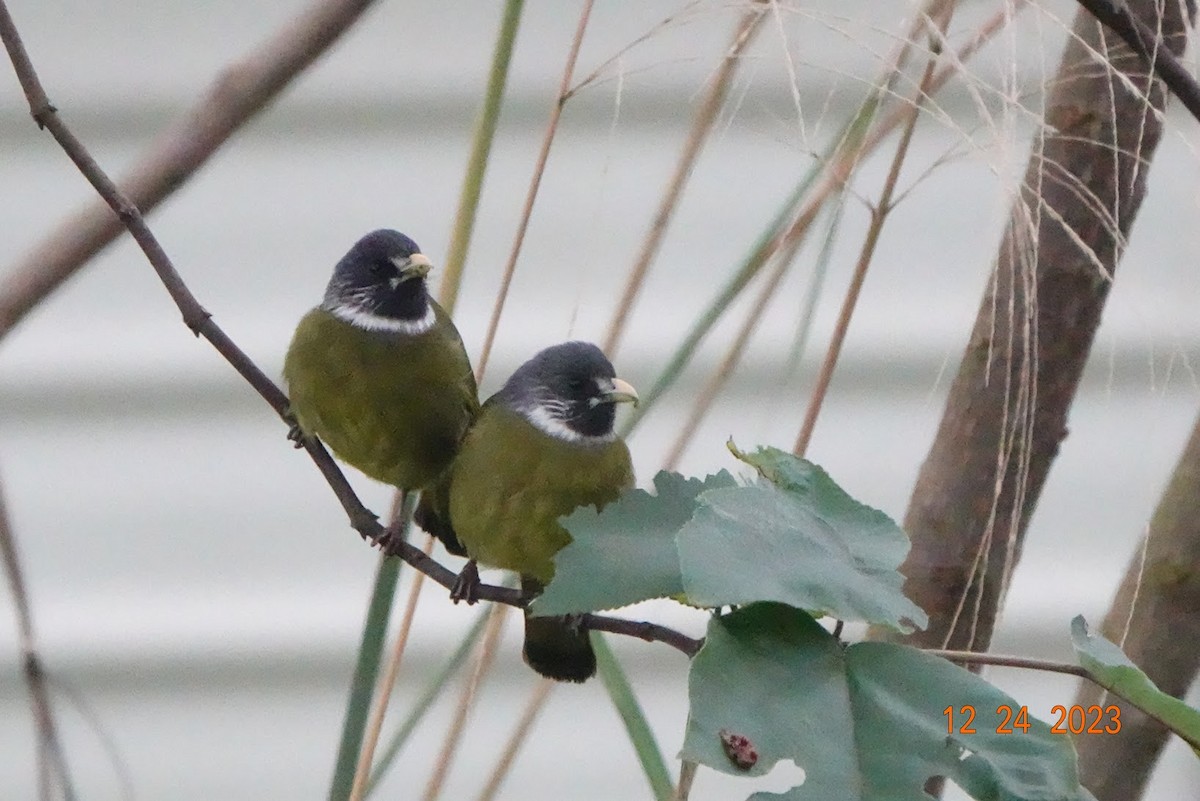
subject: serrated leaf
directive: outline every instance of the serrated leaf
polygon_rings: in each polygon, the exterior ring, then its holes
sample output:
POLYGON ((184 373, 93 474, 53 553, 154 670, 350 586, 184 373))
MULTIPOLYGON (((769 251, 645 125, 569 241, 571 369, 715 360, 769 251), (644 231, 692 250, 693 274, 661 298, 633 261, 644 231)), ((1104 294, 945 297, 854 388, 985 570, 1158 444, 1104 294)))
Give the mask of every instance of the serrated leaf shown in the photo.
POLYGON ((736 485, 733 475, 723 470, 702 480, 661 470, 654 478, 655 495, 636 489, 627 492, 600 512, 591 507, 580 508, 562 520, 573 540, 555 556, 555 576, 543 594, 533 603, 532 610, 539 615, 563 614, 611 609, 644 600, 681 594, 683 589, 674 534, 692 517, 698 495, 708 490, 736 485))
POLYGON ((1157 719, 1185 740, 1200 757, 1200 712, 1159 689, 1149 677, 1141 670, 1113 643, 1102 636, 1090 634, 1086 620, 1080 615, 1073 619, 1071 625, 1072 639, 1080 664, 1097 683, 1122 697, 1157 719))
POLYGON ((1031 717, 1029 733, 998 734, 996 708, 1004 704, 1019 710, 1019 704, 974 674, 910 647, 883 643, 861 643, 844 648, 806 613, 782 604, 756 603, 710 621, 705 647, 694 658, 689 681, 690 713, 682 757, 734 775, 761 775, 781 760, 791 760, 805 770, 805 783, 784 793, 757 793, 752 801, 930 801, 922 788, 929 776, 944 775, 977 798, 992 801, 1078 801, 1091 797, 1078 784, 1074 753, 1069 738, 1050 734, 1048 725, 1031 717), (757 762, 747 771, 735 765, 722 747, 722 734, 744 736, 756 751, 757 762), (977 710, 975 734, 948 734, 945 707, 971 705, 977 710))
POLYGON ((766 480, 754 486, 708 490, 699 496, 696 512, 677 537, 684 592, 697 605, 715 607, 759 601, 776 601, 838 618, 888 626, 904 632, 927 625, 928 615, 902 593, 903 577, 897 570, 909 549, 908 537, 890 517, 849 497, 819 466, 770 447, 751 454, 734 453, 757 469, 766 480))

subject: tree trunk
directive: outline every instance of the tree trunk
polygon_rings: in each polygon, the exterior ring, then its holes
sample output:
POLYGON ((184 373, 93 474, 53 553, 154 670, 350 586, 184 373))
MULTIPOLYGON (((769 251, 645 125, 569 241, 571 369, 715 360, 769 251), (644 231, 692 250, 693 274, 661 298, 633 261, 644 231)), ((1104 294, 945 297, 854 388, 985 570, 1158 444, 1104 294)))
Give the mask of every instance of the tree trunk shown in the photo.
MULTIPOLYGON (((916 645, 987 650, 1008 579, 1019 557, 1024 533, 1058 449, 1068 432, 1067 417, 1128 234, 1144 196, 1146 172, 1161 137, 1162 86, 1148 79, 1147 68, 1123 43, 1080 10, 1057 75, 1050 82, 1045 117, 967 348, 951 389, 939 431, 917 481, 904 524, 914 544, 904 568, 907 593, 930 614, 930 629, 900 639, 916 645)), ((1161 8, 1152 0, 1130 0, 1127 7, 1153 29, 1161 29, 1172 52, 1182 52, 1187 23, 1177 0, 1168 0, 1161 8)))
MULTIPOLYGON (((1200 423, 1199 419, 1152 518, 1144 553, 1135 554, 1101 630, 1105 636, 1119 644, 1125 631, 1123 649, 1163 691, 1182 698, 1200 670, 1200 423)), ((1095 685, 1084 683, 1076 700, 1079 705, 1119 704, 1121 725, 1119 734, 1082 735, 1077 740, 1082 782, 1102 801, 1123 801, 1139 797, 1169 734, 1166 728, 1110 695, 1106 699, 1095 685)))

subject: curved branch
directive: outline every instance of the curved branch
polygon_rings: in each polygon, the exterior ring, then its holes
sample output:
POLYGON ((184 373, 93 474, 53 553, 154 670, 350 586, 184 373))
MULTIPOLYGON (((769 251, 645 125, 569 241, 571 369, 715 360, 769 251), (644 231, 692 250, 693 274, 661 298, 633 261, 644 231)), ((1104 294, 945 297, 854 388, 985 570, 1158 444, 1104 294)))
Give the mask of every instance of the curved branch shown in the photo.
MULTIPOLYGON (((125 193, 147 212, 184 184, 232 135, 276 97, 346 31, 375 0, 318 0, 255 51, 221 71, 202 98, 155 141, 120 183, 125 193)), ((0 340, 40 302, 61 285, 124 230, 103 202, 86 206, 68 217, 7 272, 0 286, 0 340)), ((22 48, 18 72, 33 73, 22 48)), ((34 107, 35 120, 40 112, 34 107)))
MULTIPOLYGON (((293 424, 286 395, 212 319, 187 286, 147 224, 137 206, 112 181, 65 124, 50 101, 25 50, 4 0, 0 0, 0 35, 28 101, 33 119, 52 135, 138 243, 180 311, 188 328, 211 344, 266 401, 289 426, 293 424)), ((376 543, 385 531, 375 515, 363 505, 326 449, 316 440, 302 436, 298 445, 306 450, 341 503, 353 528, 365 539, 376 543)), ((632 636, 645 640, 664 642, 690 656, 700 648, 698 642, 677 631, 659 625, 588 614, 583 619, 584 627, 632 636)), ((400 558, 448 590, 458 576, 408 542, 394 544, 400 558)), ((515 589, 481 584, 475 597, 522 608, 529 600, 515 589)))

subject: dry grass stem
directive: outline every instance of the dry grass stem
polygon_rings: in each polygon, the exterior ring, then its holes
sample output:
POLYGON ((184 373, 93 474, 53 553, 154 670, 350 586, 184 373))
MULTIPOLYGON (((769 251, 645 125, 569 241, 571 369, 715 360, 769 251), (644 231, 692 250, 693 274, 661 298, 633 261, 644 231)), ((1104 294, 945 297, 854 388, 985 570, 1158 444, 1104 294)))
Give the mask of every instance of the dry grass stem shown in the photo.
MULTIPOLYGON (((395 685, 418 604, 420 592, 424 582, 424 574, 416 570, 406 602, 404 614, 399 625, 395 643, 382 681, 378 686, 378 694, 358 760, 349 801, 360 801, 364 797, 370 772, 392 691, 395 685)), ((434 537, 427 534, 423 551, 427 556, 433 551, 434 537)), ((401 498, 403 493, 398 493, 396 497, 401 498)))
POLYGON ((463 735, 471 707, 481 681, 493 665, 497 647, 506 617, 507 607, 496 603, 491 610, 486 630, 480 645, 475 668, 464 687, 451 724, 429 780, 422 796, 422 801, 434 801, 438 798, 463 735))
POLYGON ((0 486, 0 550, 12 595, 23 675, 29 691, 31 710, 37 733, 39 792, 41 798, 50 799, 52 785, 57 778, 64 798, 70 801, 76 797, 58 732, 45 673, 37 650, 30 601, 20 561, 15 535, 9 520, 3 493, 0 486))
POLYGON ((680 776, 675 797, 675 801, 688 801, 698 768, 698 763, 691 761, 685 760, 681 762, 680 772, 680 776))
POLYGON ((693 123, 673 175, 663 196, 637 258, 629 274, 621 297, 618 301, 602 348, 610 359, 614 359, 629 315, 633 308, 649 268, 657 254, 681 195, 693 170, 697 158, 727 97, 729 88, 741 57, 759 29, 767 11, 767 5, 757 1, 742 15, 731 43, 696 112, 693 123))
POLYGON ((569 95, 571 82, 579 52, 590 16, 594 0, 585 0, 564 68, 557 98, 552 110, 525 200, 510 254, 505 266, 500 286, 480 354, 476 374, 477 383, 481 383, 485 372, 514 273, 535 202, 564 106, 569 95))
MULTIPOLYGON (((912 104, 877 203, 872 210, 870 222, 850 284, 845 295, 826 355, 815 383, 793 451, 798 456, 804 456, 810 443, 815 426, 844 343, 847 332, 883 227, 892 208, 899 175, 910 146, 918 117, 933 78, 937 59, 936 53, 931 53, 926 68, 912 104)), ((933 21, 939 32, 944 33, 953 14, 955 3, 949 2, 940 6, 940 16, 933 21)))
POLYGON ((505 746, 495 767, 489 776, 479 797, 479 801, 493 801, 509 771, 521 746, 527 738, 538 715, 545 705, 555 685, 553 680, 541 678, 535 686, 522 714, 505 746))

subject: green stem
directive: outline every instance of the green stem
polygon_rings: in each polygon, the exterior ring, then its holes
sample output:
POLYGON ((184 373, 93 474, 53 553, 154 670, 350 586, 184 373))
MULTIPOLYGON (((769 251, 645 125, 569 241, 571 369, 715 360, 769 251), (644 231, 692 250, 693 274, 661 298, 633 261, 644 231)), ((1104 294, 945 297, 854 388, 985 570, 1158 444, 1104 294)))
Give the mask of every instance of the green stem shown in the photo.
MULTIPOLYGON (((346 711, 334 774, 329 795, 330 801, 344 801, 350 797, 387 633, 395 592, 402 560, 394 557, 380 557, 362 633, 346 711)), ((401 527, 399 536, 407 541, 418 492, 402 493, 390 525, 401 527)))
POLYGON ((783 204, 775 217, 762 233, 740 268, 715 297, 693 326, 649 391, 642 396, 638 404, 626 418, 621 435, 627 437, 665 391, 670 388, 691 361, 701 341, 765 263, 771 252, 770 247, 822 170, 818 163, 804 178, 783 204))
POLYGON ((363 629, 346 711, 335 771, 329 798, 333 801, 344 801, 350 794, 387 631, 401 560, 393 558, 381 558, 379 564, 363 629))
POLYGON ((880 92, 875 91, 866 99, 852 119, 848 121, 826 154, 817 160, 782 205, 775 216, 762 232, 741 266, 704 311, 675 352, 655 383, 627 418, 620 435, 627 437, 661 397, 676 381, 695 355, 700 343, 773 254, 781 238, 791 226, 791 221, 802 201, 822 175, 826 165, 841 152, 853 152, 861 146, 880 101, 880 92))
POLYGON ((448 313, 452 313, 457 299, 462 274, 474 226, 485 173, 501 107, 512 54, 519 26, 524 0, 507 0, 494 53, 483 106, 476 124, 472 147, 460 195, 460 200, 439 292, 439 301, 448 313))
POLYGON ((455 651, 445 663, 438 674, 431 679, 420 696, 413 705, 407 717, 399 727, 382 754, 377 760, 367 785, 366 795, 370 796, 396 757, 433 703, 438 698, 448 682, 461 668, 484 629, 490 607, 480 610, 474 623, 455 651))
POLYGON ((602 634, 598 632, 590 632, 590 640, 597 658, 598 672, 613 703, 624 724, 655 797, 659 801, 670 801, 674 798, 675 792, 663 755, 626 674, 602 634))

